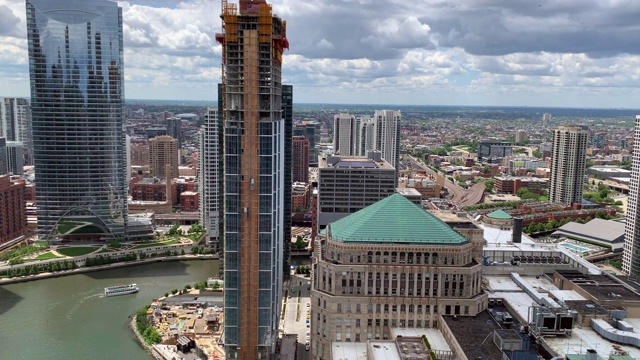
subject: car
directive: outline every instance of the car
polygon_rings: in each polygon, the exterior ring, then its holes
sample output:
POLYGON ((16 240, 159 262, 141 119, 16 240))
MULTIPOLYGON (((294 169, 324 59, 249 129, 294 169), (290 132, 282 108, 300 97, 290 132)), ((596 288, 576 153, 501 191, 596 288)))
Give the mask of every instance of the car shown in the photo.
POLYGON ((310 323, 310 318, 306 318, 306 323, 310 323))
POLYGON ((306 336, 310 336, 310 331, 307 331, 306 334, 306 336))
POLYGON ((306 317, 308 319, 310 319, 310 314, 307 314, 306 317))
POLYGON ((307 303, 306 306, 308 308, 310 308, 310 303, 307 303))
POLYGON ((310 328, 310 323, 307 322, 306 325, 307 328, 310 328))
POLYGON ((305 346, 305 350, 308 351, 309 351, 310 347, 310 344, 306 344, 305 346))

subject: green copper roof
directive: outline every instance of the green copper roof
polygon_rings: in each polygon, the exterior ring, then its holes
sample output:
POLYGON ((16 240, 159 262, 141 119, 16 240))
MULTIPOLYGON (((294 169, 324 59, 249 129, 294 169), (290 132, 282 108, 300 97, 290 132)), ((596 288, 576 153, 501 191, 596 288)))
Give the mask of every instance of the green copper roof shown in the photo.
POLYGON ((504 211, 499 209, 500 210, 496 210, 486 215, 488 217, 496 219, 512 219, 512 218, 509 214, 504 211))
POLYGON ((431 214, 423 210, 400 194, 394 194, 342 219, 335 221, 329 225, 332 239, 347 242, 398 243, 441 244, 461 245, 467 243, 466 239, 455 231, 445 223, 431 214))

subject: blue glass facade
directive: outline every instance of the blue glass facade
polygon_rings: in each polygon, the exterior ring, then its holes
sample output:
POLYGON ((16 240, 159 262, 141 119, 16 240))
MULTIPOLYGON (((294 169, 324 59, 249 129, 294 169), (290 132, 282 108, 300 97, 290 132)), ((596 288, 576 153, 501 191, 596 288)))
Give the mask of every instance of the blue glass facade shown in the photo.
POLYGON ((41 237, 52 241, 67 240, 105 240, 124 237, 127 218, 125 135, 122 113, 124 95, 123 78, 122 12, 117 3, 104 0, 26 0, 26 7, 29 54, 34 162, 36 173, 38 216, 38 230, 41 237))

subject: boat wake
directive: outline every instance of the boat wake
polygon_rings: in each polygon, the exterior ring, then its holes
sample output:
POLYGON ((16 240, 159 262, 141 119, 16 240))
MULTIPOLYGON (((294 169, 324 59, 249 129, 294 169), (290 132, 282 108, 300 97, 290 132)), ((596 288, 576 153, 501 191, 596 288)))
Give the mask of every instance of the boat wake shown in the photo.
POLYGON ((92 294, 86 296, 75 302, 75 304, 69 310, 65 316, 67 320, 72 320, 73 315, 80 307, 85 302, 91 299, 103 297, 103 294, 92 294))

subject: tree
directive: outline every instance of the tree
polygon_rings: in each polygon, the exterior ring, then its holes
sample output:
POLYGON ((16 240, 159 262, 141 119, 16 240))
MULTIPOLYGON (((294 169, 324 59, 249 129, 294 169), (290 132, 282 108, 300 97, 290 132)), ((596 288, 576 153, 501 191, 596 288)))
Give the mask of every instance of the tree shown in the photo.
POLYGON ((489 192, 493 192, 492 191, 494 187, 494 182, 493 180, 489 180, 484 183, 485 185, 485 191, 489 192))
POLYGON ((190 234, 198 234, 203 232, 203 228, 201 226, 198 222, 196 222, 188 229, 187 233, 190 234))

